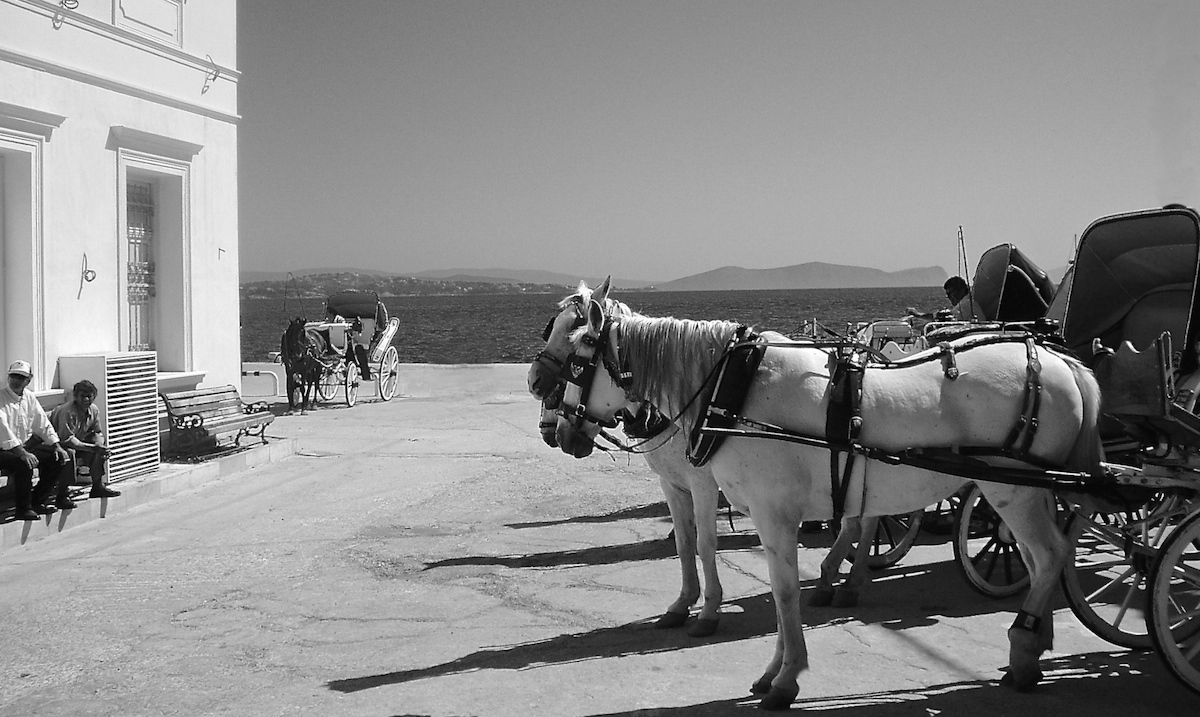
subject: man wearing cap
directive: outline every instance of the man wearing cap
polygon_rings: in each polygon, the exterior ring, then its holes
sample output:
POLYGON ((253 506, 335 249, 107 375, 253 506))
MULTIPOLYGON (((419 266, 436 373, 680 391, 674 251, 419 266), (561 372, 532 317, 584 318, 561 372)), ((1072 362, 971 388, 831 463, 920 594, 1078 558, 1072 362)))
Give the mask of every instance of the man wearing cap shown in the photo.
MULTIPOLYGON (((37 520, 39 514, 48 515, 56 512, 56 507, 47 505, 47 500, 58 484, 61 470, 70 457, 59 444, 59 439, 46 414, 32 391, 27 390, 32 378, 32 371, 29 362, 17 360, 8 367, 6 384, 0 391, 0 468, 12 476, 17 520, 37 520), (32 483, 33 471, 37 468, 40 476, 36 487, 32 483)), ((58 507, 66 509, 75 507, 63 489, 58 494, 58 507)))

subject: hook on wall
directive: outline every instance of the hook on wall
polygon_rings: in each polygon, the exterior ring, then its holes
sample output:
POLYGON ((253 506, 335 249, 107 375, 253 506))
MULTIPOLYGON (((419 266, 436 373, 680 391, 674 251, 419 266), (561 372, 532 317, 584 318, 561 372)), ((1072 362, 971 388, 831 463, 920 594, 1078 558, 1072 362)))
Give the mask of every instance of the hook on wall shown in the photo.
POLYGON ((85 252, 83 256, 81 268, 81 277, 77 299, 81 298, 82 290, 85 282, 89 283, 93 281, 97 278, 97 273, 88 267, 88 260, 85 252))
MULTIPOLYGON (((63 10, 75 11, 79 5, 79 0, 59 0, 58 6, 63 10)), ((56 11, 52 18, 52 25, 55 30, 60 29, 65 19, 64 13, 60 11, 56 11)))
POLYGON ((204 94, 209 90, 212 85, 220 76, 220 70, 217 66, 211 55, 206 55, 207 61, 214 67, 210 72, 206 73, 204 84, 200 94, 204 94))

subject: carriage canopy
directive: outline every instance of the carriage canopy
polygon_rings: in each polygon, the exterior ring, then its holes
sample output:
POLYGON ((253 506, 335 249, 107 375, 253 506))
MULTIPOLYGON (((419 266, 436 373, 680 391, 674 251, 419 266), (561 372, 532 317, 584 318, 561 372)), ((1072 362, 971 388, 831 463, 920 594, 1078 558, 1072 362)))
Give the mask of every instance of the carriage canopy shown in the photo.
POLYGON ((372 291, 348 290, 329 295, 326 302, 326 312, 328 316, 339 315, 346 319, 359 318, 377 318, 377 312, 382 311, 383 319, 382 323, 386 323, 387 313, 377 293, 372 291))
POLYGON ((983 254, 978 263, 972 288, 974 301, 982 314, 979 318, 989 321, 1031 321, 1043 317, 1054 295, 1055 288, 1047 274, 1013 244, 1001 244, 990 249, 983 254))
POLYGON ((1068 347, 1090 364, 1092 339, 1099 338, 1106 347, 1115 349, 1128 340, 1137 350, 1147 349, 1162 332, 1170 332, 1175 350, 1184 350, 1184 361, 1194 366, 1196 333, 1196 280, 1200 265, 1200 218, 1194 210, 1176 204, 1164 208, 1109 216, 1094 221, 1082 234, 1074 263, 1060 287, 1050 317, 1062 321, 1062 334, 1068 347))

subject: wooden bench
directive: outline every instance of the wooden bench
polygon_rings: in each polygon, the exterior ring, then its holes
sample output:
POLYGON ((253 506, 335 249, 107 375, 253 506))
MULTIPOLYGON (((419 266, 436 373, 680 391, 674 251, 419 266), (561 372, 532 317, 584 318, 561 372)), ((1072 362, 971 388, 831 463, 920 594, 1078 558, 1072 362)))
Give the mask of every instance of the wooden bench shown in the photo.
POLYGON ((256 436, 266 443, 265 428, 275 419, 266 402, 245 405, 233 384, 171 393, 160 394, 166 408, 170 432, 169 452, 198 461, 203 454, 218 451, 220 439, 225 436, 234 435, 233 448, 239 447, 242 435, 256 436))

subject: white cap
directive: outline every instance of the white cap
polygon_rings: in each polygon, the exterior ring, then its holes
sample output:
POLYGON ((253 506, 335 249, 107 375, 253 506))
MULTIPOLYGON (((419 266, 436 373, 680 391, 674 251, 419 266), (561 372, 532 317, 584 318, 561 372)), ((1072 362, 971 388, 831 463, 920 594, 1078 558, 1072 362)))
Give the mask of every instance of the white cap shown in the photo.
POLYGON ((15 374, 27 377, 32 377, 31 365, 26 361, 22 360, 18 360, 9 365, 8 374, 15 374))

